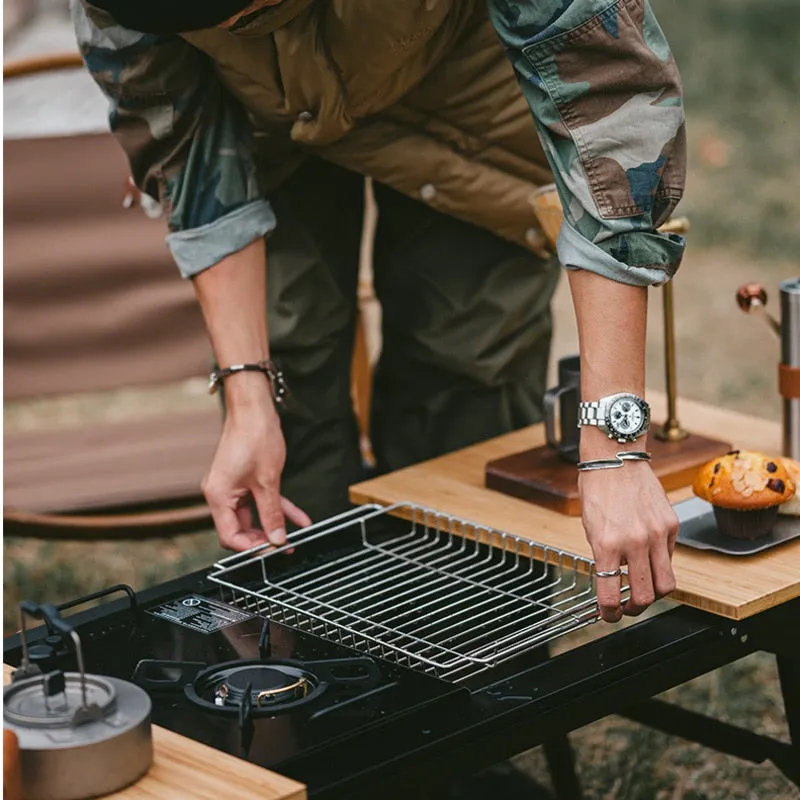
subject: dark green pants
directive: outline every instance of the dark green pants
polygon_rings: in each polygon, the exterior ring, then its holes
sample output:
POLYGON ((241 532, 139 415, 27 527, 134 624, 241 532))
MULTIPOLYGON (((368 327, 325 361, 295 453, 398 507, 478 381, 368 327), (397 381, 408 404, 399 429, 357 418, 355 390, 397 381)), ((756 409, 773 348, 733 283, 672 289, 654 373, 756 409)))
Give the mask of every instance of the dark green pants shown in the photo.
MULTIPOLYGON (((540 419, 551 333, 550 300, 558 278, 556 261, 545 261, 491 233, 442 214, 383 185, 374 186, 379 215, 374 252, 375 291, 383 309, 383 348, 374 376, 370 435, 379 471, 394 470, 530 424, 540 419)), ((268 316, 272 356, 284 371, 292 393, 292 409, 282 417, 288 453, 282 492, 317 520, 347 508, 347 486, 365 477, 349 390, 357 304, 357 285, 364 202, 363 178, 317 159, 309 159, 270 197, 279 223, 267 242, 268 316)))

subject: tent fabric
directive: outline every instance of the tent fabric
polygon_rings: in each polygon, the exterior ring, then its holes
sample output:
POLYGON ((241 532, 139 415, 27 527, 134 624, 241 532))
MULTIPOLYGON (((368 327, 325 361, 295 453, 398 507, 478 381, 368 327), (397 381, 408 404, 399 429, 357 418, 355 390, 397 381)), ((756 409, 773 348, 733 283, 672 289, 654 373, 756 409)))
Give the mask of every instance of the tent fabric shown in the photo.
POLYGON ((211 462, 221 423, 219 414, 212 411, 165 416, 125 423, 106 424, 67 430, 17 433, 5 435, 4 484, 4 506, 31 511, 49 511, 70 512, 134 506, 140 503, 179 500, 193 501, 201 495, 200 484, 204 471, 211 462))
POLYGON ((149 219, 139 206, 123 209, 128 173, 124 155, 110 134, 4 141, 4 396, 6 401, 47 395, 108 390, 124 386, 171 382, 207 373, 210 364, 209 347, 201 315, 191 284, 181 279, 163 240, 167 229, 163 219, 149 219))
MULTIPOLYGON (((191 285, 181 279, 164 243, 165 220, 149 218, 138 206, 123 209, 128 173, 125 157, 109 133, 4 141, 4 395, 6 402, 60 394, 95 392, 176 381, 208 374, 210 351, 201 315, 191 285)), ((200 481, 212 458, 221 422, 218 411, 197 412, 68 430, 4 433, 4 505, 33 511, 66 511, 106 508, 200 496, 200 481)))

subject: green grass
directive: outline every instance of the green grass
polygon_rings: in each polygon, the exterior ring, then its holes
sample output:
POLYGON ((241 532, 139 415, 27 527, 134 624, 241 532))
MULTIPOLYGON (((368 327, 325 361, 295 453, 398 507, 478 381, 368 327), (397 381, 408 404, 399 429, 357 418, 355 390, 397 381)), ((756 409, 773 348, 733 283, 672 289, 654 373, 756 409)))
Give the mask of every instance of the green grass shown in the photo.
POLYGON ((692 239, 698 245, 742 248, 755 257, 796 259, 800 248, 800 194, 795 190, 800 181, 800 64, 796 52, 800 26, 800 4, 794 0, 653 0, 654 9, 671 43, 683 77, 690 142, 690 176, 682 211, 691 215, 694 225, 692 239), (724 164, 703 155, 714 145, 725 152, 724 164))
POLYGON ((142 541, 45 541, 25 538, 3 537, 4 573, 3 621, 5 635, 18 629, 18 604, 21 599, 57 603, 104 588, 114 583, 127 583, 138 590, 210 565, 225 552, 219 547, 214 530, 185 536, 154 538, 142 541))

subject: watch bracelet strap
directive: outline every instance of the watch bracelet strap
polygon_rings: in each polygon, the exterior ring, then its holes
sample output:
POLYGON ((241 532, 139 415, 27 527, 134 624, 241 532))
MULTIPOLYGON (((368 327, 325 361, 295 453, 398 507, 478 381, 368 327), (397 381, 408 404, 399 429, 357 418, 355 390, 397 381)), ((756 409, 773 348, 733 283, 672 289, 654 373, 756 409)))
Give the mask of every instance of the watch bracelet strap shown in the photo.
POLYGON ((578 471, 593 471, 603 469, 615 469, 620 468, 624 465, 626 461, 652 461, 651 453, 644 451, 620 451, 612 458, 588 460, 578 462, 577 467, 578 471))
POLYGON ((253 363, 236 364, 225 368, 212 370, 209 376, 209 383, 208 390, 210 394, 214 394, 224 382, 226 378, 242 372, 260 372, 267 377, 274 402, 279 409, 285 407, 288 397, 288 386, 281 370, 270 359, 253 363))
POLYGON ((597 426, 600 422, 600 402, 580 402, 578 405, 578 428, 585 426, 597 426))

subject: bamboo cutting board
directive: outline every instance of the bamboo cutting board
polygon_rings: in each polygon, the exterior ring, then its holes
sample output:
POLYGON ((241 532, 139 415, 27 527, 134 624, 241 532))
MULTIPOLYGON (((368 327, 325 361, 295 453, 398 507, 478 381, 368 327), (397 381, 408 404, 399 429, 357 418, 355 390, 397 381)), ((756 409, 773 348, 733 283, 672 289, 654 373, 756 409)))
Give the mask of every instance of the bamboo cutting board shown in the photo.
MULTIPOLYGON (((104 796, 110 800, 223 800, 228 797, 237 800, 306 800, 307 794, 303 785, 277 774, 209 747, 157 726, 153 726, 154 762, 149 772, 136 783, 119 792, 104 796)), ((4 685, 9 683, 12 667, 3 664, 4 685)))
POLYGON ((194 741, 155 725, 152 731, 155 755, 154 763, 147 775, 134 785, 107 797, 116 800, 216 800, 231 798, 237 800, 305 800, 307 795, 304 786, 277 774, 194 741))
MULTIPOLYGON (((590 558, 591 551, 585 539, 581 521, 486 488, 484 482, 487 462, 541 445, 544 441, 543 425, 536 425, 351 487, 350 495, 352 502, 390 504, 407 501, 590 558)), ((800 595, 800 541, 795 541, 749 557, 735 557, 678 546, 673 559, 678 589, 670 596, 674 600, 733 619, 743 619, 800 595)), ((780 454, 780 426, 775 423, 689 401, 680 402, 680 420, 691 432, 733 442, 737 448, 759 450, 772 454, 780 454)), ((662 395, 648 394, 655 415, 663 415, 666 406, 662 395)), ((690 487, 669 493, 670 501, 677 502, 692 496, 690 487)))

